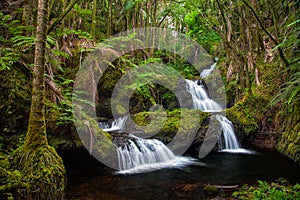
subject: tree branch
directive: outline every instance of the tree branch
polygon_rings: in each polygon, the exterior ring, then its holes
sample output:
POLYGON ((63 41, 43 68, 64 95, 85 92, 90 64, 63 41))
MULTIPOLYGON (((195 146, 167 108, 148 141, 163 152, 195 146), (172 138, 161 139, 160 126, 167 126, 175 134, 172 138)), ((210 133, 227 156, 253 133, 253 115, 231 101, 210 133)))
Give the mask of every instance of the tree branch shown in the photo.
MULTIPOLYGON (((279 43, 268 31, 264 26, 259 18, 257 14, 251 5, 250 5, 244 0, 242 0, 245 5, 249 8, 255 17, 262 29, 270 38, 275 44, 277 46, 279 43)), ((279 46, 278 49, 280 57, 286 66, 287 68, 289 65, 289 64, 286 58, 285 57, 283 52, 281 48, 279 46)))
POLYGON ((73 0, 69 5, 56 19, 48 28, 47 32, 47 36, 55 27, 56 26, 64 19, 64 18, 71 10, 77 2, 79 0, 73 0))
POLYGON ((168 11, 163 17, 160 21, 158 25, 159 28, 160 26, 168 15, 171 11, 171 9, 169 10, 168 11))
POLYGON ((53 81, 54 80, 48 79, 50 78, 45 78, 45 81, 46 83, 52 91, 56 94, 60 101, 61 100, 66 100, 64 96, 63 96, 61 91, 60 88, 57 87, 53 81))

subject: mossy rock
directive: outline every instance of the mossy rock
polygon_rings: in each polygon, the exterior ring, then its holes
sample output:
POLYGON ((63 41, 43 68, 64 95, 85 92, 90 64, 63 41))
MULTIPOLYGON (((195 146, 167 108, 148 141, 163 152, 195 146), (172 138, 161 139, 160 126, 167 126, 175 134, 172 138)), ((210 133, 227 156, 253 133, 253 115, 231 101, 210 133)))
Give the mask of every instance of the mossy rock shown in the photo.
MULTIPOLYGON (((152 130, 158 130, 160 127, 152 127, 157 125, 156 124, 152 125, 150 115, 158 121, 163 121, 165 116, 166 120, 159 132, 153 137, 162 141, 165 143, 170 143, 173 138, 176 134, 179 129, 184 132, 188 133, 192 132, 194 128, 199 129, 195 131, 199 132, 201 130, 207 129, 207 125, 208 113, 204 113, 197 110, 184 110, 184 115, 182 115, 182 110, 176 109, 172 111, 167 111, 166 116, 161 112, 141 112, 134 115, 133 119, 137 125, 146 126, 145 132, 151 134, 153 133, 152 130), (196 114, 199 115, 199 118, 195 118, 196 114), (147 126, 150 124, 151 122, 151 126, 147 126)), ((196 135, 195 139, 199 139, 196 135)), ((156 126, 161 125, 160 123, 156 126)))
POLYGON ((209 184, 207 185, 203 188, 203 192, 208 195, 216 195, 220 192, 219 191, 215 186, 209 184))
POLYGON ((289 157, 295 161, 299 164, 300 164, 300 123, 299 125, 300 116, 299 114, 300 110, 299 103, 297 106, 296 104, 292 110, 295 112, 292 114, 287 111, 286 112, 284 116, 285 117, 285 121, 283 126, 284 128, 281 138, 278 144, 277 145, 277 150, 283 154, 289 157))
POLYGON ((255 133, 259 130, 260 126, 261 119, 263 118, 264 114, 264 112, 268 104, 268 100, 261 96, 245 96, 242 100, 238 102, 232 107, 226 110, 227 117, 231 120, 234 125, 237 132, 241 133, 245 136, 248 136, 255 133))
POLYGON ((286 131, 284 132, 280 141, 277 146, 277 150, 283 154, 291 158, 299 164, 300 164, 300 126, 298 126, 299 130, 294 130, 286 131))

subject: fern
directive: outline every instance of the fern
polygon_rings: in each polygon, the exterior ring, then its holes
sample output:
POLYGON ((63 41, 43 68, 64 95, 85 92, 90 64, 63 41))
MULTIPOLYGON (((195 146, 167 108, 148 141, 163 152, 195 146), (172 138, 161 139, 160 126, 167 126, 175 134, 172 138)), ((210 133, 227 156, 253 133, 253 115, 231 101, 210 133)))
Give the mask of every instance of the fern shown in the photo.
POLYGON ((14 52, 14 51, 9 48, 3 48, 1 49, 0 50, 0 70, 4 70, 9 69, 14 65, 14 63, 18 62, 19 58, 19 55, 14 52))
POLYGON ((20 57, 18 52, 14 49, 10 47, 14 47, 15 46, 11 46, 14 42, 13 38, 20 36, 25 27, 19 25, 20 21, 18 20, 11 20, 11 16, 9 15, 5 15, 2 13, 0 13, 0 48, 0 70, 6 70, 11 68, 15 63, 19 61, 20 57))
MULTIPOLYGON (((300 102, 300 60, 298 56, 294 56, 294 57, 290 59, 290 65, 288 68, 291 74, 289 81, 283 84, 283 88, 281 89, 279 94, 274 97, 270 104, 274 105, 281 101, 286 105, 289 106, 293 106, 300 102)), ((279 47, 292 48, 299 45, 300 44, 299 33, 300 27, 295 27, 293 32, 292 33, 285 41, 278 45, 273 49, 275 49, 279 47)), ((294 25, 298 25, 300 21, 300 19, 296 20, 287 26, 290 27, 294 25)), ((295 50, 294 53, 299 55, 299 51, 295 50)))
POLYGON ((34 46, 35 42, 35 37, 33 36, 27 36, 17 35, 19 36, 12 37, 11 40, 13 44, 13 47, 22 47, 22 48, 34 46))

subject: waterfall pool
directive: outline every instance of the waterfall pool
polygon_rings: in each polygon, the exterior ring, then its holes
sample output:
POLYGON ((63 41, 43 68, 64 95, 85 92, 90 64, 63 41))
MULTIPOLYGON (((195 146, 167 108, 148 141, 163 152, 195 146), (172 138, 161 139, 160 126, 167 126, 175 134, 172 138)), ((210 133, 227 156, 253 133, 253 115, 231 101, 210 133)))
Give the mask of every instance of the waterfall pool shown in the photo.
POLYGON ((86 168, 77 169, 74 165, 67 166, 68 176, 68 190, 67 199, 75 200, 76 199, 109 199, 113 200, 132 199, 190 199, 203 199, 203 193, 201 187, 206 184, 231 185, 256 184, 258 180, 274 181, 281 177, 286 179, 291 183, 295 183, 300 181, 300 166, 289 159, 276 152, 256 150, 257 154, 245 154, 222 152, 217 152, 211 153, 203 159, 199 160, 200 165, 190 165, 179 168, 166 168, 152 172, 126 175, 118 174, 113 170, 105 167, 96 161, 91 164, 85 163, 86 168))

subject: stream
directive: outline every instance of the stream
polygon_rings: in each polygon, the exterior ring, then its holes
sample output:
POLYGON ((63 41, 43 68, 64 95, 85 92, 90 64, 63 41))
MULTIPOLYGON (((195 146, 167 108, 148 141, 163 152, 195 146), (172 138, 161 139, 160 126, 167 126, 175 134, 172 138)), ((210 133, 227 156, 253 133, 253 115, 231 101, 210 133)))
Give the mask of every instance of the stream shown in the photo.
POLYGON ((255 150, 256 154, 234 154, 222 152, 213 152, 203 159, 198 160, 199 165, 188 165, 181 168, 166 168, 152 172, 126 175, 118 174, 113 170, 103 166, 98 161, 93 161, 94 164, 86 163, 79 169, 74 165, 69 165, 68 176, 68 188, 67 199, 73 200, 78 199, 112 199, 110 200, 130 199, 203 199, 203 195, 202 186, 206 184, 231 185, 256 184, 258 180, 275 181, 281 177, 286 179, 291 183, 299 183, 300 177, 300 166, 277 152, 261 150, 255 150))
MULTIPOLYGON (((232 123, 223 115, 217 114, 215 117, 220 124, 221 134, 218 141, 220 151, 211 153, 203 159, 191 158, 187 154, 182 157, 178 157, 160 141, 152 139, 143 139, 131 135, 128 141, 121 146, 116 144, 118 155, 120 173, 103 165, 87 153, 82 155, 71 152, 69 156, 65 156, 65 161, 69 159, 71 154, 75 163, 65 163, 68 174, 68 188, 67 199, 73 200, 78 199, 102 199, 115 200, 130 199, 134 200, 167 199, 204 199, 205 196, 202 188, 207 184, 220 185, 231 185, 256 184, 258 180, 275 181, 279 178, 283 178, 287 180, 291 183, 297 183, 300 179, 300 166, 277 152, 262 150, 251 150, 241 148, 235 135, 232 123), (158 170, 151 171, 153 167, 158 170)), ((216 112, 225 109, 210 97, 209 91, 206 90, 204 81, 194 81, 186 79, 186 89, 191 95, 193 108, 206 112, 216 112)), ((122 131, 126 123, 126 117, 116 119, 109 125, 101 121, 99 125, 106 132, 122 131)), ((201 77, 204 78, 210 75, 214 69, 215 63, 210 68, 205 70, 201 73, 201 77)))

